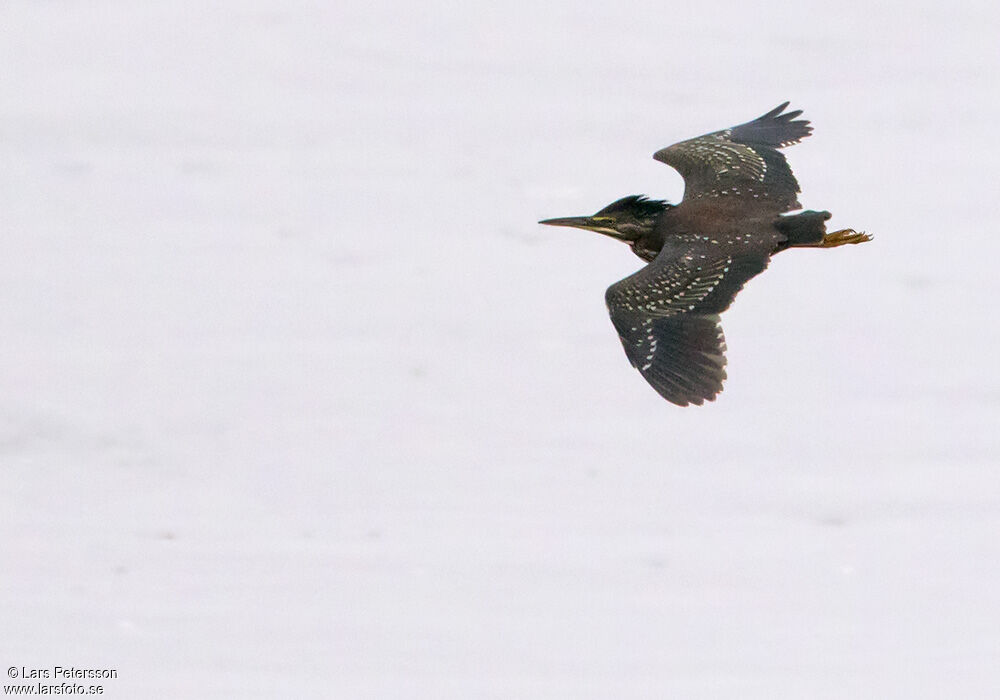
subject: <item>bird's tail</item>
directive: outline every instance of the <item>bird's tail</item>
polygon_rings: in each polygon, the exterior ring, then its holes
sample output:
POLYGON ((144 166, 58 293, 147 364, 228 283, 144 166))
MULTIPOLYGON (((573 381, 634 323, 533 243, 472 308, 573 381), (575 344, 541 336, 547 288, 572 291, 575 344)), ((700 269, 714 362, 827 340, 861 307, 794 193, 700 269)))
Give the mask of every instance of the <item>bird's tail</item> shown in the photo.
POLYGON ((786 242, 778 250, 796 246, 815 246, 823 241, 825 232, 825 221, 831 218, 830 212, 824 211, 814 211, 809 210, 793 215, 781 216, 775 221, 775 226, 786 238, 786 242))

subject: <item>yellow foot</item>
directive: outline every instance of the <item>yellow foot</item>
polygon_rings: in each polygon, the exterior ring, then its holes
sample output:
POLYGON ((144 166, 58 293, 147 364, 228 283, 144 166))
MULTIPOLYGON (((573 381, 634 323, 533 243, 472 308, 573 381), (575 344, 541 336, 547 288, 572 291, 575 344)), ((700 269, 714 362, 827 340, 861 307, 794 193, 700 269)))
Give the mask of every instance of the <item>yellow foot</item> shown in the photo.
POLYGON ((844 229, 826 234, 821 242, 815 245, 818 247, 827 248, 836 247, 849 244, 857 244, 873 240, 872 236, 864 232, 857 232, 852 229, 844 229))

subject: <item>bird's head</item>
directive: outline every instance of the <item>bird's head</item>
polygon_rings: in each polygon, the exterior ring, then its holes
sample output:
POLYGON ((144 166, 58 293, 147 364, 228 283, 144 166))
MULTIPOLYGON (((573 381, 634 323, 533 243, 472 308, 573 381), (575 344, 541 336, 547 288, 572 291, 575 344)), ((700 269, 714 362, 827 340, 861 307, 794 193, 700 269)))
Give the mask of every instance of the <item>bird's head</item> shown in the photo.
POLYGON ((659 200, 651 200, 641 195, 631 195, 618 200, 591 216, 558 218, 543 220, 538 223, 548 225, 573 227, 597 232, 628 243, 632 243, 652 231, 660 214, 670 206, 666 202, 659 200))

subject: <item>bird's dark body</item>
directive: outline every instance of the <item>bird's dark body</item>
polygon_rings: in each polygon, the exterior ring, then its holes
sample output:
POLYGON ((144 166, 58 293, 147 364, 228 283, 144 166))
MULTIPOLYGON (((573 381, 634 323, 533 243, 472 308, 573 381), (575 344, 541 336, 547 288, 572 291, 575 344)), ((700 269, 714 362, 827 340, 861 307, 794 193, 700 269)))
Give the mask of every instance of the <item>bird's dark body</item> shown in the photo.
POLYGON ((783 113, 787 103, 751 122, 684 141, 657 152, 653 157, 676 168, 685 179, 685 196, 677 206, 635 195, 618 200, 593 216, 546 220, 541 223, 584 228, 609 235, 629 244, 636 255, 650 264, 607 289, 606 303, 629 360, 663 397, 680 406, 715 399, 725 378, 725 343, 718 319, 747 281, 764 270, 773 254, 792 247, 830 247, 869 240, 868 236, 848 230, 825 234, 826 211, 786 214, 799 207, 798 184, 779 149, 797 142, 812 132, 806 120, 795 120, 801 111, 783 113))
POLYGON ((727 249, 753 250, 769 255, 776 253, 786 237, 778 227, 779 222, 775 216, 747 217, 739 207, 720 202, 718 206, 686 205, 668 206, 659 217, 653 229, 646 235, 636 240, 632 245, 633 252, 647 262, 652 262, 668 242, 709 248, 721 246, 727 249))

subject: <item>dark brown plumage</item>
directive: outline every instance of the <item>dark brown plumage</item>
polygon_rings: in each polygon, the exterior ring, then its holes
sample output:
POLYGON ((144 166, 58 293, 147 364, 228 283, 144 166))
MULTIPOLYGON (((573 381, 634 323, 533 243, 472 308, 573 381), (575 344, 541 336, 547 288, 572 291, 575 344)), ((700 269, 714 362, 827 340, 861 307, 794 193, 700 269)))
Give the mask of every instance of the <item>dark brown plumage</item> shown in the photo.
POLYGON ((796 143, 812 132, 808 121, 796 119, 802 111, 784 112, 787 102, 755 120, 674 144, 655 153, 654 158, 677 169, 685 180, 684 198, 677 206, 635 195, 616 201, 593 216, 546 220, 539 223, 582 228, 603 233, 629 244, 637 255, 650 264, 607 289, 606 304, 630 362, 665 399, 682 406, 715 399, 725 380, 726 348, 719 318, 748 280, 765 270, 772 254, 791 247, 831 247, 870 240, 870 236, 847 229, 826 235, 824 222, 831 217, 828 212, 807 211, 790 215, 786 213, 799 207, 799 185, 779 149, 796 143))

